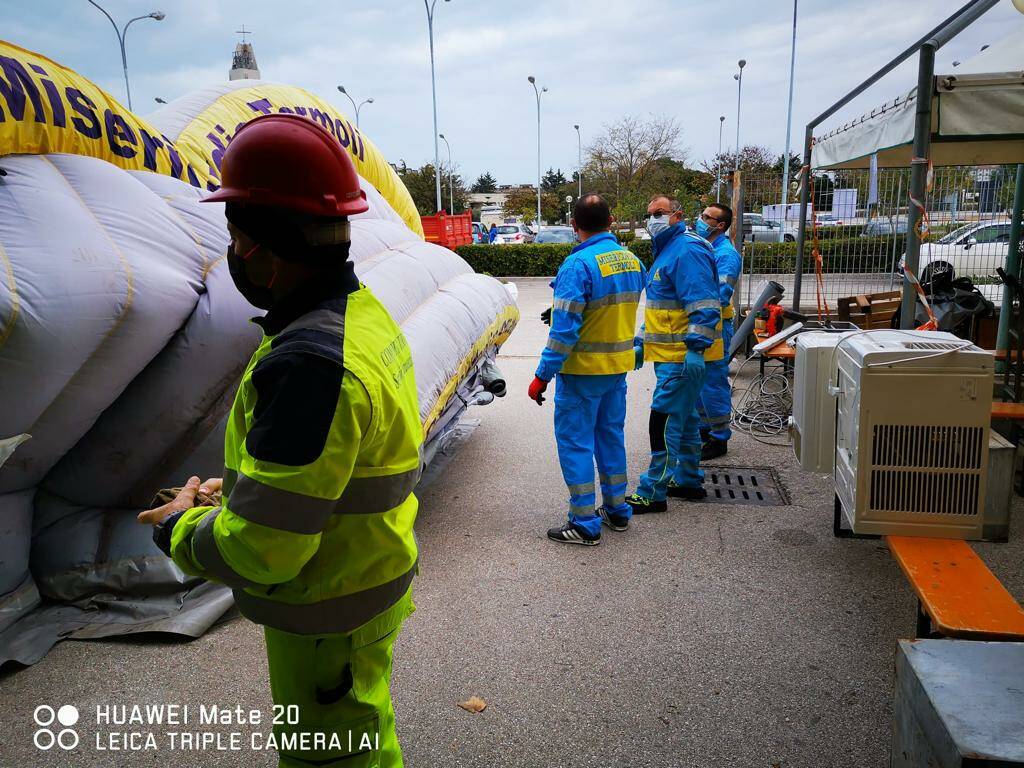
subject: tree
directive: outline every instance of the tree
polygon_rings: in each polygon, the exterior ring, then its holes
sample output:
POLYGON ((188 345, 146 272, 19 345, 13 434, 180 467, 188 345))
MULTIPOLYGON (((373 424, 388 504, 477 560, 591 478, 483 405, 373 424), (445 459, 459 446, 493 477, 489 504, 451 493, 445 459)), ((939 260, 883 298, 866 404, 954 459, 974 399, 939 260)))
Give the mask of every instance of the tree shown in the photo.
POLYGON ((559 187, 566 185, 568 181, 563 174, 560 168, 556 171, 549 168, 542 178, 541 183, 542 191, 551 192, 558 191, 559 187))
POLYGON ((492 193, 497 191, 497 180, 488 172, 479 176, 472 186, 471 191, 474 193, 492 193))
MULTIPOLYGON (((755 145, 748 145, 743 147, 739 155, 739 168, 742 172, 750 174, 768 174, 774 170, 776 162, 778 163, 778 171, 781 175, 781 160, 777 160, 769 148, 755 145)), ((717 155, 709 162, 702 162, 703 169, 714 176, 719 168, 724 181, 736 166, 736 153, 727 151, 717 155)), ((798 159, 796 169, 799 170, 800 165, 798 159)))
POLYGON ((528 224, 534 221, 536 217, 536 189, 532 187, 520 187, 509 191, 503 206, 503 215, 510 218, 522 218, 524 222, 528 224))
POLYGON ((671 194, 671 189, 666 191, 665 161, 677 162, 682 167, 688 153, 681 145, 682 129, 674 118, 666 116, 653 116, 646 120, 632 116, 626 116, 611 124, 604 125, 601 133, 587 149, 587 159, 583 173, 589 189, 603 194, 608 198, 619 220, 629 220, 634 227, 636 218, 642 216, 650 197, 659 193, 671 194))
MULTIPOLYGON (((436 192, 434 166, 430 162, 417 169, 410 168, 402 160, 395 170, 410 193, 420 215, 432 215, 436 213, 436 192)), ((466 190, 460 175, 454 172, 451 179, 454 190, 454 204, 455 210, 448 213, 464 211, 467 207, 466 190)), ((450 197, 449 174, 447 166, 441 164, 442 208, 448 209, 450 197)))

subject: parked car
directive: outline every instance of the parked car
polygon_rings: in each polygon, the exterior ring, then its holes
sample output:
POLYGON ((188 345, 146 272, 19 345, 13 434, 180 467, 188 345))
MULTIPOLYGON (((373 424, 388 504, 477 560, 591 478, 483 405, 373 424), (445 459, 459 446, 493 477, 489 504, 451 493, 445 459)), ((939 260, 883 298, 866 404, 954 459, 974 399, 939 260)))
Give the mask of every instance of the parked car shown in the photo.
POLYGON ((865 226, 864 230, 860 233, 859 237, 868 237, 887 236, 895 234, 906 234, 908 230, 908 220, 904 217, 893 220, 887 217, 877 217, 871 219, 865 226))
POLYGON ((479 222, 472 222, 472 228, 473 244, 488 243, 488 228, 479 222))
POLYGON ((780 230, 783 230, 783 238, 785 242, 795 242, 797 238, 797 228, 790 224, 765 219, 762 214, 752 213, 743 213, 744 242, 778 242, 780 230))
MULTIPOLYGON (((952 270, 952 276, 995 276, 997 268, 1004 267, 1008 253, 1011 222, 1007 218, 964 225, 933 242, 921 243, 918 280, 929 283, 935 275, 952 270)), ((905 253, 898 264, 898 271, 902 274, 905 261, 905 253)))
POLYGON ((576 234, 572 227, 557 226, 541 228, 537 234, 534 241, 536 243, 573 243, 577 241, 576 234))
POLYGON ((530 243, 534 242, 535 236, 534 232, 524 224, 503 224, 497 226, 497 238, 495 242, 503 244, 515 244, 530 243))

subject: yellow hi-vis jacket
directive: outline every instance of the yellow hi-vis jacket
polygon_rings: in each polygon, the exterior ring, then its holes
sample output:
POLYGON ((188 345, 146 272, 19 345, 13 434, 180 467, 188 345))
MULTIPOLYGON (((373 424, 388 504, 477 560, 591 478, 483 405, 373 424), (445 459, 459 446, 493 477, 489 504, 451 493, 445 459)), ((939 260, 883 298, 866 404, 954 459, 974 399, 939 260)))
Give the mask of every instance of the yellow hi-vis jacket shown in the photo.
POLYGON ((575 246, 560 268, 553 284, 554 296, 549 337, 536 372, 537 377, 549 382, 557 373, 585 375, 619 374, 633 370, 635 366, 634 345, 637 309, 644 282, 644 267, 633 253, 623 248, 610 232, 602 232, 575 246))
POLYGON ((419 555, 412 530, 419 503, 412 492, 420 475, 422 432, 410 347, 398 326, 368 288, 359 284, 349 266, 336 285, 309 287, 305 297, 290 297, 259 321, 266 333, 244 373, 227 423, 222 507, 192 508, 175 523, 171 536, 171 557, 185 572, 231 585, 240 612, 252 621, 295 634, 348 633, 402 601, 410 590, 419 555))
POLYGON ((682 362, 688 349, 703 353, 705 362, 713 362, 724 358, 717 268, 711 246, 704 238, 686 229, 684 224, 677 224, 658 234, 651 243, 655 258, 649 272, 646 287, 644 350, 645 360, 660 362, 682 362))

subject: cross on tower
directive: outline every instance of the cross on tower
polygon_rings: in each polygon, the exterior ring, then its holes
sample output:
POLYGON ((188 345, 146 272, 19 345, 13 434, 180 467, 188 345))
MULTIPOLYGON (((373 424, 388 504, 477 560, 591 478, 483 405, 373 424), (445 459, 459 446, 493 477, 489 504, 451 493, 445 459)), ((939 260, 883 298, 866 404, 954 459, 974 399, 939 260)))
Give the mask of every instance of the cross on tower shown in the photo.
POLYGON ((246 35, 254 34, 250 31, 246 31, 244 27, 244 23, 243 22, 241 30, 236 30, 236 34, 237 33, 242 35, 242 43, 246 43, 246 35))

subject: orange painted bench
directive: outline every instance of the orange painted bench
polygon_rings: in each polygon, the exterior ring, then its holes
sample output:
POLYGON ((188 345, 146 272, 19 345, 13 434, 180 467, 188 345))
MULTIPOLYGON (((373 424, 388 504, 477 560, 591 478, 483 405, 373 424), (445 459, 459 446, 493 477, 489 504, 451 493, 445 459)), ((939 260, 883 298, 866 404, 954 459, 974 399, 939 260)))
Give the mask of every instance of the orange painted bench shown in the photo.
POLYGON ((1024 420, 1024 403, 1003 402, 993 401, 991 408, 991 419, 1024 420))
POLYGON ((918 597, 917 637, 928 637, 934 635, 963 639, 1024 642, 1024 610, 979 557, 967 542, 959 540, 898 536, 886 536, 886 543, 918 597))

